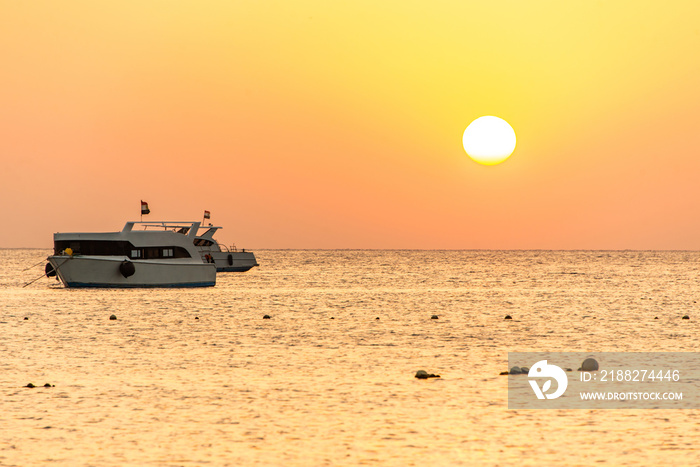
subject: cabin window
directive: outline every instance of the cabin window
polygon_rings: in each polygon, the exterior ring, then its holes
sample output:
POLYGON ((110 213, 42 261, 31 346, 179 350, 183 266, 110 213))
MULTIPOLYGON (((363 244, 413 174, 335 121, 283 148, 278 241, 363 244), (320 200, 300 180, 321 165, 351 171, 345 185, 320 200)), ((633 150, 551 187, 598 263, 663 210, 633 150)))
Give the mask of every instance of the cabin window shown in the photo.
POLYGON ((78 255, 111 256, 127 256, 132 259, 182 258, 190 258, 191 256, 187 249, 179 246, 136 247, 127 241, 115 240, 60 240, 54 242, 54 254, 59 255, 68 248, 72 249, 74 254, 78 255))
POLYGON ((161 251, 162 251, 160 247, 145 247, 147 248, 143 248, 144 259, 156 259, 162 257, 161 255, 161 251))
POLYGON ((74 254, 81 255, 110 256, 126 256, 134 247, 130 242, 118 240, 59 240, 54 242, 54 254, 58 255, 69 247, 73 250, 74 254))
POLYGON ((187 249, 177 246, 179 247, 173 247, 173 257, 176 258, 190 258, 191 256, 187 249))
POLYGON ((190 258, 191 256, 185 248, 177 246, 169 246, 165 247, 148 247, 132 250, 130 258, 156 259, 169 258, 190 258))

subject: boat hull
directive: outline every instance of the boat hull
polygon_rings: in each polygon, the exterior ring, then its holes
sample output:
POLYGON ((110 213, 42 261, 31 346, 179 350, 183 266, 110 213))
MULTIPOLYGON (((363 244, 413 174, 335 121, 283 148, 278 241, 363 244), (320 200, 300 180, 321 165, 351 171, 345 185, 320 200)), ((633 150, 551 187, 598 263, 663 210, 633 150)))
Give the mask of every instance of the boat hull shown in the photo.
POLYGON ((156 261, 152 260, 130 260, 126 257, 78 256, 63 256, 55 255, 48 258, 57 275, 66 287, 133 288, 156 287, 203 287, 214 286, 216 281, 216 269, 213 264, 200 263, 191 261, 180 261, 173 259, 156 261), (126 277, 121 273, 120 266, 126 261, 130 261, 133 265, 133 274, 126 277))
POLYGON ((234 251, 236 252, 219 252, 213 251, 209 254, 212 256, 217 272, 245 272, 258 265, 255 257, 252 252, 234 251))

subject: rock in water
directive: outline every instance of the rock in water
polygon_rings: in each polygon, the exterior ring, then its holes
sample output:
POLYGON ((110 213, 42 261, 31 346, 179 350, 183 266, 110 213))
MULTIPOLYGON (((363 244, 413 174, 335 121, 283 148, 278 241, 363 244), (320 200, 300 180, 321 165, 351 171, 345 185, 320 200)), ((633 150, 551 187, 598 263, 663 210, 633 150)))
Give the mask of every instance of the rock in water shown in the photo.
POLYGON ((264 314, 263 319, 271 319, 270 315, 265 315, 264 314))
POLYGON ((516 366, 515 366, 510 369, 509 374, 521 374, 523 373, 520 367, 516 366))
POLYGON ((438 378, 441 376, 433 374, 430 374, 423 370, 420 370, 416 372, 415 378, 422 379, 434 378, 438 378))
POLYGON ((116 315, 112 314, 113 315, 110 315, 109 319, 112 320, 117 320, 117 319, 116 315))
POLYGON ((581 369, 583 371, 596 371, 599 369, 599 365, 597 361, 594 359, 589 357, 582 362, 581 369))
POLYGON ((439 319, 438 316, 439 315, 433 315, 432 314, 431 319, 439 319))
POLYGON ((507 320, 512 320, 512 317, 510 315, 506 315, 504 319, 507 320))

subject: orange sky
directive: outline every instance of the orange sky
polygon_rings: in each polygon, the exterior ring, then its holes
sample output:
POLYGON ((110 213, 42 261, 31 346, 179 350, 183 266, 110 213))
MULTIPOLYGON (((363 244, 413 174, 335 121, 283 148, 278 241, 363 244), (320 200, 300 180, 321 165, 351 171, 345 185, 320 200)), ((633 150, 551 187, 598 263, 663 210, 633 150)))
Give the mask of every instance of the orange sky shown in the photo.
POLYGON ((7 227, 0 232, 0 247, 50 247, 53 231, 118 231, 126 220, 138 220, 140 199, 150 202, 150 220, 199 220, 204 209, 212 211, 212 222, 224 226, 220 240, 247 248, 390 248, 694 249, 700 249, 700 160, 700 2, 568 1, 295 1, 220 1, 20 2, 0 0, 0 158, 0 205, 7 227), (477 165, 464 154, 461 138, 466 125, 481 115, 496 115, 511 123, 519 139, 514 155, 500 166, 477 165))

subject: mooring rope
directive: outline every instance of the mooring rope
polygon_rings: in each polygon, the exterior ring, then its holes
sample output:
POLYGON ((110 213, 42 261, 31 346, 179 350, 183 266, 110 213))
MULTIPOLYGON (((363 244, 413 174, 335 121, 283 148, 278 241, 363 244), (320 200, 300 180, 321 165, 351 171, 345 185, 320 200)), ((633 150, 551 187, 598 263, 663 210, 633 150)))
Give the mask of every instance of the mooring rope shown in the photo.
MULTIPOLYGON (((23 288, 37 281, 42 278, 42 277, 47 276, 46 272, 37 278, 27 283, 22 286, 23 288)), ((69 256, 65 261, 55 268, 52 270, 55 272, 61 267, 65 264, 71 259, 73 258, 73 256, 69 256)))
POLYGON ((47 260, 41 260, 41 261, 33 265, 22 270, 21 272, 24 272, 37 266, 41 264, 47 260))

